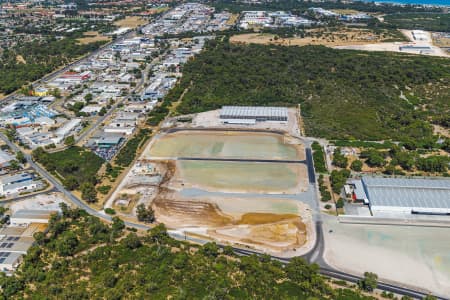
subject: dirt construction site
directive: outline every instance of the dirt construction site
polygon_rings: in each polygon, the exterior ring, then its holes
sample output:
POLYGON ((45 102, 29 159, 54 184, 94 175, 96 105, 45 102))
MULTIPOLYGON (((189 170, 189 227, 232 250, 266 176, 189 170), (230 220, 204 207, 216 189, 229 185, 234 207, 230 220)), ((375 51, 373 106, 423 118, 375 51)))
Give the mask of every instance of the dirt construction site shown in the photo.
POLYGON ((138 161, 113 194, 105 207, 112 207, 126 219, 136 219, 135 208, 140 202, 153 208, 157 222, 164 223, 169 229, 222 243, 249 249, 253 249, 280 256, 300 255, 309 251, 315 243, 315 233, 310 205, 301 198, 312 198, 312 189, 308 181, 305 148, 302 141, 287 134, 258 131, 254 132, 219 129, 215 130, 188 130, 170 131, 157 134, 149 144, 138 161))

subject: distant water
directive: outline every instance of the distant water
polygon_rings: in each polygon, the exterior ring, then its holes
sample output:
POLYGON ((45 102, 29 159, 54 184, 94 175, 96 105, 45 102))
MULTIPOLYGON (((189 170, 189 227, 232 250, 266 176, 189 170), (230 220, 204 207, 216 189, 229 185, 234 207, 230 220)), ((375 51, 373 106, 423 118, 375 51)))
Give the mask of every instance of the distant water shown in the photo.
POLYGON ((449 6, 450 6, 450 0, 373 0, 375 1, 369 0, 364 0, 362 1, 369 2, 383 2, 388 3, 407 4, 411 4, 430 5, 449 6))

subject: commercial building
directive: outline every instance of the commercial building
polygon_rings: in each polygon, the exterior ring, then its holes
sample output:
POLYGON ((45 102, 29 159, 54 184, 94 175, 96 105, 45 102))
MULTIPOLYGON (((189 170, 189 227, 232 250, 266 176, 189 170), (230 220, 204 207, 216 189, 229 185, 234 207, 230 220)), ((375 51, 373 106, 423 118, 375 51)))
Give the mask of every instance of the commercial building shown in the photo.
POLYGON ((267 107, 245 106, 223 106, 220 112, 220 118, 223 123, 228 124, 255 124, 256 122, 267 121, 272 121, 284 123, 288 122, 288 109, 284 107, 267 107))
POLYGON ((10 225, 0 228, 0 272, 4 272, 10 274, 17 269, 28 249, 33 245, 34 241, 33 235, 37 232, 42 232, 46 230, 50 215, 55 211, 39 210, 19 210, 12 214, 10 225))
POLYGON ((0 178, 0 196, 7 196, 15 194, 26 191, 31 191, 37 188, 38 182, 35 181, 33 175, 28 173, 19 173, 21 174, 7 175, 0 178))
POLYGON ((354 188, 353 199, 361 201, 368 204, 373 214, 376 215, 380 213, 400 213, 450 215, 450 179, 414 178, 395 178, 373 177, 366 176, 359 180, 353 180, 352 184, 354 188))
POLYGON ((0 150, 0 168, 8 167, 9 166, 11 161, 15 159, 16 158, 12 155, 2 150, 0 150))
POLYGON ((19 210, 14 213, 11 217, 10 222, 11 222, 11 226, 27 226, 31 224, 32 223, 44 224, 48 224, 48 221, 53 213, 55 213, 55 211, 43 210, 30 210, 22 209, 24 210, 19 210))

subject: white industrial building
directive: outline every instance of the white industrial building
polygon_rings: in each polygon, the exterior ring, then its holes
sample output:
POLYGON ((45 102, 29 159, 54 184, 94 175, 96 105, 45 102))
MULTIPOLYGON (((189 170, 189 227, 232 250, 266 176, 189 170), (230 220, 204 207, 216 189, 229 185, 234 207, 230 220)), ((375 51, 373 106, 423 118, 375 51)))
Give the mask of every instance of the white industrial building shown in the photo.
POLYGON ((37 232, 41 232, 45 230, 50 216, 54 211, 40 210, 19 210, 12 214, 10 225, 0 228, 0 272, 5 272, 6 274, 10 274, 15 271, 22 261, 29 248, 33 245, 34 241, 33 235, 37 232))
POLYGON ((15 159, 16 158, 12 155, 0 149, 0 168, 8 167, 9 166, 11 161, 15 159))
POLYGON ((21 174, 7 175, 0 178, 0 196, 7 196, 17 194, 26 191, 32 191, 36 189, 38 182, 36 182, 31 174, 27 173, 19 173, 21 174))
POLYGON ((352 180, 353 192, 352 199, 362 201, 368 205, 374 215, 381 213, 394 213, 450 215, 450 179, 414 178, 396 178, 374 177, 365 176, 358 180, 352 180))
POLYGON ((31 223, 48 224, 48 221, 53 213, 55 213, 55 211, 43 210, 27 210, 23 209, 25 210, 19 210, 14 213, 11 217, 10 220, 11 226, 27 226, 31 224, 31 223))
POLYGON ((284 107, 269 107, 247 106, 223 106, 220 112, 220 119, 222 123, 229 124, 254 124, 257 122, 270 121, 272 122, 287 123, 288 119, 288 109, 284 107))

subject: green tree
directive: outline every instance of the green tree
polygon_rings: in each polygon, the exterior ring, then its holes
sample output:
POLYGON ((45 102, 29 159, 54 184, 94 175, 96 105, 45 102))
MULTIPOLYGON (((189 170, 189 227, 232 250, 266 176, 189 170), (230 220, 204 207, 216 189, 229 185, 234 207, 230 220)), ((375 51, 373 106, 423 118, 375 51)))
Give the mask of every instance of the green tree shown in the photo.
POLYGON ((71 146, 75 145, 75 139, 73 135, 68 136, 64 141, 64 144, 67 146, 71 147, 71 146))
POLYGON ((336 208, 343 208, 345 204, 345 202, 343 198, 339 198, 336 203, 336 208))
POLYGON ((82 199, 87 201, 88 202, 92 203, 97 201, 97 193, 95 187, 92 183, 88 182, 84 182, 80 187, 80 189, 82 193, 82 199))
POLYGON ((364 276, 360 281, 359 279, 358 285, 362 290, 366 291, 371 292, 377 287, 378 283, 378 278, 377 274, 370 272, 366 272, 365 271, 364 276))
POLYGON ((354 160, 351 164, 350 168, 354 171, 359 172, 363 169, 362 168, 363 164, 361 160, 354 160))
POLYGON ((334 165, 341 168, 347 168, 348 163, 348 159, 342 154, 341 153, 341 148, 339 147, 335 149, 333 156, 333 162, 332 160, 333 165, 334 165))
POLYGON ((10 160, 9 167, 10 169, 14 170, 18 170, 20 169, 20 165, 18 161, 16 160, 12 160, 11 162, 10 160))
POLYGON ((112 218, 112 230, 117 233, 119 233, 125 228, 125 224, 123 220, 116 216, 112 218))
POLYGON ((138 236, 134 233, 130 233, 124 238, 123 242, 126 247, 130 249, 135 249, 139 248, 142 244, 138 236))
POLYGON ((106 108, 104 107, 103 106, 99 112, 99 116, 104 116, 107 112, 106 108))
POLYGON ((374 149, 371 149, 364 151, 360 154, 362 158, 366 158, 366 164, 372 167, 380 167, 384 166, 386 162, 385 159, 382 154, 378 151, 374 149))
POLYGON ((21 163, 24 164, 26 161, 25 155, 23 154, 24 153, 20 151, 16 153, 16 160, 21 163))
POLYGON ((64 256, 70 256, 74 254, 77 246, 79 242, 77 237, 75 233, 71 231, 66 231, 62 236, 62 238, 59 238, 56 242, 56 248, 58 252, 59 255, 64 256))
POLYGON ((142 203, 136 207, 136 214, 139 221, 144 222, 153 223, 155 220, 154 210, 150 206, 146 208, 144 204, 142 203))
POLYGON ((88 103, 93 100, 93 95, 90 93, 86 94, 84 97, 84 101, 85 99, 86 103, 88 103))
POLYGON ((78 188, 79 187, 79 183, 77 178, 75 176, 71 175, 65 178, 63 182, 65 188, 69 189, 70 190, 74 190, 78 188))

